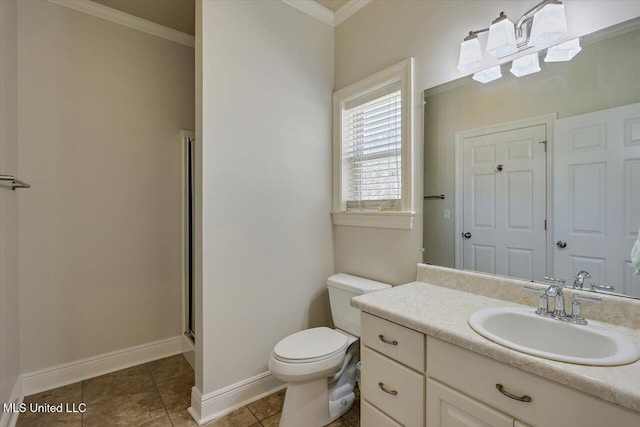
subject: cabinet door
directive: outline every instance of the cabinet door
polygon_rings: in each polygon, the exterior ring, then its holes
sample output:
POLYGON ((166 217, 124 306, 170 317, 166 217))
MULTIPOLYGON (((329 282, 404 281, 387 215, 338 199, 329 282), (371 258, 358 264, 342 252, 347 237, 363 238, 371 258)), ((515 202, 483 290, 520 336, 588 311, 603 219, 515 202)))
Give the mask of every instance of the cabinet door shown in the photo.
POLYGON ((426 413, 427 427, 513 427, 515 419, 471 398, 464 395, 438 382, 431 379, 427 379, 427 388, 426 413))

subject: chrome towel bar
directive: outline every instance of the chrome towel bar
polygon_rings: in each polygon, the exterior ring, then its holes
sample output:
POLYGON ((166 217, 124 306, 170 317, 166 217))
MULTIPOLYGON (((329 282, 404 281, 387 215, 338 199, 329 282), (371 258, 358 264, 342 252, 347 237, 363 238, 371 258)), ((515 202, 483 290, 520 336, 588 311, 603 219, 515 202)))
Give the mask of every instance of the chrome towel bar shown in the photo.
POLYGON ((0 181, 9 181, 11 182, 12 190, 14 190, 17 188, 29 188, 32 186, 31 185, 25 182, 18 179, 11 175, 0 175, 0 181))

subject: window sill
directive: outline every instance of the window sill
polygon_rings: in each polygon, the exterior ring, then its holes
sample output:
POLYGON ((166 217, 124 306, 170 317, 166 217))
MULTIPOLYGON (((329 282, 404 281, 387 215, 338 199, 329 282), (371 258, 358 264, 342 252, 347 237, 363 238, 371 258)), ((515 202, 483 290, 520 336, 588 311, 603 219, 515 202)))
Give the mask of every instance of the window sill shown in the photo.
POLYGON ((413 228, 413 224, 415 212, 411 211, 345 211, 341 212, 332 212, 332 219, 333 225, 340 226, 368 227, 372 228, 405 229, 409 230, 413 228))

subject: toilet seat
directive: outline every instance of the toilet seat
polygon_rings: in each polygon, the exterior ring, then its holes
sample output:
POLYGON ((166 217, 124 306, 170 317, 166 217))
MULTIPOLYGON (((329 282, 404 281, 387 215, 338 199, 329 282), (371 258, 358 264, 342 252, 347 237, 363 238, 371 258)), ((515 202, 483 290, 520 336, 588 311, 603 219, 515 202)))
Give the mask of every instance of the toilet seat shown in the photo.
POLYGON ((311 363, 329 359, 338 355, 343 355, 350 342, 349 338, 344 334, 326 327, 319 327, 301 331, 293 334, 281 340, 274 348, 273 353, 273 357, 281 362, 297 364, 298 363, 311 363))

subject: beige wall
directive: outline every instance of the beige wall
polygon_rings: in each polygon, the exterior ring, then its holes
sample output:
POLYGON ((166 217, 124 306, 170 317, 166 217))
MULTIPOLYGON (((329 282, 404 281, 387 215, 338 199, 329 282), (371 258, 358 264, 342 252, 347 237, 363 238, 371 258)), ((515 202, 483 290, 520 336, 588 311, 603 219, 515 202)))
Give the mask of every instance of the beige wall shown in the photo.
POLYGON ((288 334, 306 327, 330 324, 326 278, 334 272, 331 230, 331 93, 333 85, 333 28, 279 1, 231 1, 204 1, 199 16, 202 32, 201 45, 196 48, 201 54, 202 99, 197 103, 202 115, 197 125, 197 139, 202 142, 202 282, 199 286, 200 301, 197 327, 203 337, 197 348, 196 388, 206 394, 268 371, 267 362, 274 345, 288 334))
POLYGON ((194 53, 193 49, 44 1, 20 1, 18 6, 19 52, 19 152, 21 177, 33 186, 20 194, 20 332, 21 372, 27 372, 181 334, 182 268, 181 230, 182 150, 178 132, 194 127, 194 53))
MULTIPOLYGON (((486 1, 466 0, 455 1, 441 0, 426 1, 396 0, 375 0, 335 29, 335 88, 339 89, 410 56, 414 57, 415 119, 414 135, 416 142, 414 169, 416 224, 412 231, 348 227, 334 227, 336 270, 397 284, 415 280, 416 262, 421 261, 422 233, 423 132, 421 94, 423 90, 461 77, 456 68, 460 42, 469 30, 481 28, 492 21, 501 10, 515 19, 536 3, 528 0, 509 1, 505 0, 486 1)), ((640 1, 603 1, 577 0, 565 3, 569 29, 578 36, 640 15, 640 1)))
MULTIPOLYGON (((11 186, 1 185, 0 190, 0 404, 8 402, 17 380, 19 372, 19 320, 18 305, 19 297, 18 274, 18 199, 21 195, 20 191, 11 191, 11 186)), ((19 176, 17 152, 17 54, 17 4, 13 1, 0 1, 0 173, 19 176)), ((0 425, 4 425, 9 414, 1 413, 0 418, 0 425)))
MULTIPOLYGON (((582 51, 569 63, 541 64, 542 71, 524 78, 517 78, 506 72, 500 81, 490 85, 482 85, 474 82, 427 97, 425 123, 425 193, 434 194, 438 192, 454 195, 455 132, 462 131, 519 120, 556 112, 559 118, 640 102, 640 81, 637 77, 637 72, 640 68, 640 57, 637 53, 640 45, 640 29, 626 34, 584 46, 582 51)), ((446 200, 425 204, 424 226, 426 261, 432 264, 453 267, 455 263, 454 230, 454 201, 452 197, 446 200), (451 220, 443 220, 443 209, 451 210, 451 220)))

